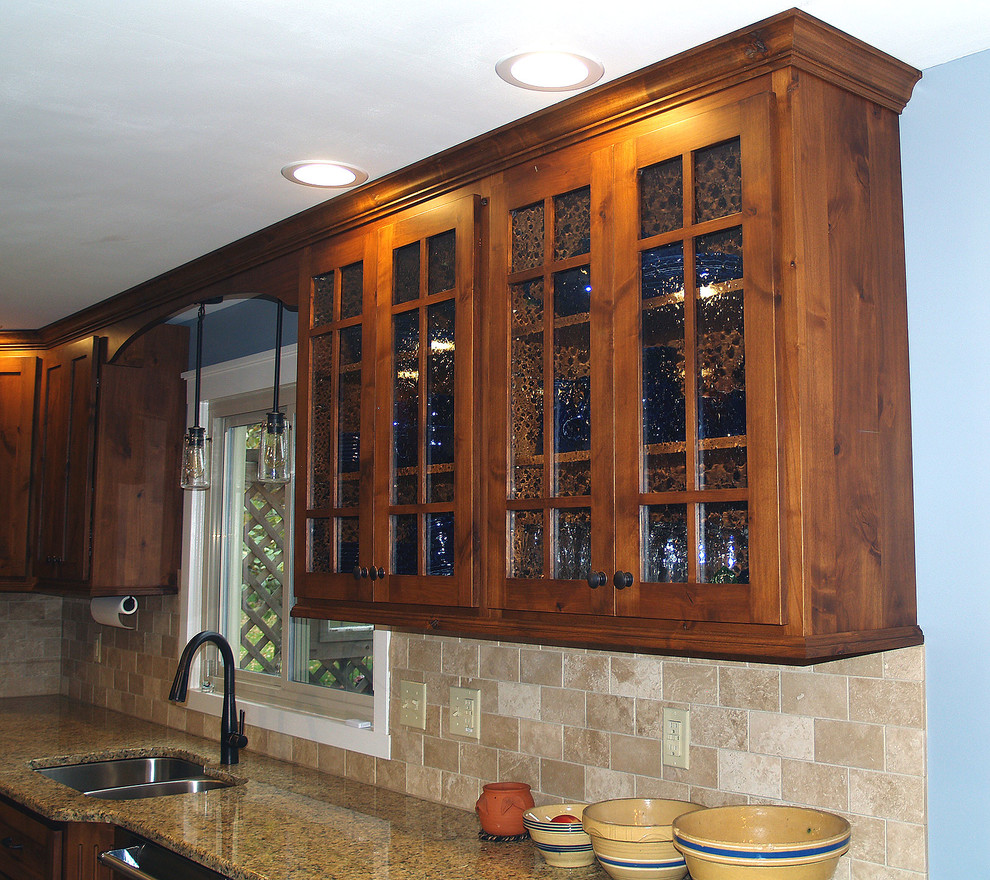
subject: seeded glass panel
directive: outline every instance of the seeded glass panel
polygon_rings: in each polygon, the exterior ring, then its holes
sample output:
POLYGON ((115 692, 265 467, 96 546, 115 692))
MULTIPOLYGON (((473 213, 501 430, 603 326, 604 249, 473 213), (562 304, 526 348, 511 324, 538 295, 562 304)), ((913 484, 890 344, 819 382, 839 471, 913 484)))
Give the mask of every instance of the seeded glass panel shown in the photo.
POLYGON ((392 501, 399 504, 413 504, 418 502, 419 468, 419 390, 420 386, 419 365, 419 310, 413 310, 399 314, 393 317, 393 361, 395 373, 393 379, 392 474, 392 501))
POLYGON ((512 231, 512 255, 511 272, 517 272, 543 265, 544 259, 544 207, 542 202, 511 211, 512 231))
POLYGON ((419 517, 415 514, 391 515, 392 545, 392 572, 398 575, 417 575, 419 571, 418 561, 419 555, 419 517))
POLYGON ((558 579, 585 579, 591 570, 591 515, 590 508, 573 508, 554 510, 555 551, 554 556, 554 577, 558 579))
POLYGON ((308 571, 318 573, 330 573, 332 569, 331 551, 332 545, 330 520, 323 518, 309 520, 309 542, 307 566, 308 571))
POLYGON ((543 495, 543 468, 541 460, 543 453, 544 388, 543 283, 541 279, 510 286, 513 314, 510 377, 510 498, 537 498, 543 495))
POLYGON ((590 252, 590 229, 591 221, 590 198, 590 186, 554 197, 554 260, 560 260, 590 252))
POLYGON ((748 511, 746 502, 713 502, 699 505, 699 582, 712 583, 749 583, 748 511))
POLYGON ((647 250, 641 254, 642 334, 642 415, 644 454, 642 487, 647 492, 677 491, 686 489, 685 417, 684 297, 683 242, 647 250))
POLYGON ((418 299, 420 295, 420 245, 418 241, 398 248, 393 251, 393 304, 399 304, 418 299))
POLYGON ((341 319, 356 317, 362 314, 363 298, 363 262, 357 262, 341 269, 341 319))
POLYGON ((591 419, 590 354, 590 328, 589 319, 591 290, 589 270, 586 266, 554 274, 554 316, 555 320, 553 362, 554 372, 554 457, 553 490, 555 495, 573 496, 590 494, 591 469, 590 464, 591 419))
POLYGON ((427 556, 426 561, 427 569, 426 574, 436 576, 452 576, 454 572, 454 553, 455 549, 454 536, 454 514, 449 512, 434 514, 426 514, 426 521, 427 556))
POLYGON ((453 465, 454 461, 455 302, 449 299, 429 306, 427 313, 429 347, 427 351, 427 386, 426 499, 428 503, 453 501, 454 493, 453 465))
POLYGON ((741 226, 696 239, 696 279, 698 294, 696 309, 698 381, 699 484, 701 488, 741 488, 747 485, 745 453, 746 414, 742 235, 741 226), (740 438, 730 443, 724 442, 724 438, 740 438))
POLYGON ((702 222, 740 212, 742 207, 741 190, 741 159, 740 142, 739 138, 694 152, 695 204, 695 222, 702 222))
POLYGON ((337 573, 351 573, 358 564, 359 556, 359 517, 335 517, 337 537, 337 573))
POLYGON ((427 288, 430 295, 453 289, 455 285, 456 251, 456 239, 454 229, 431 237, 427 241, 428 263, 428 277, 427 288))
POLYGON ((687 510, 686 505, 652 505, 642 508, 644 542, 642 566, 646 574, 644 580, 654 583, 686 583, 688 579, 688 553, 687 510))
POLYGON ((640 237, 643 238, 681 228, 683 224, 683 178, 682 161, 680 157, 672 159, 643 168, 639 172, 640 224, 640 237))
POLYGON ((311 338, 310 376, 311 390, 311 411, 310 430, 311 434, 310 477, 310 506, 314 508, 330 507, 333 502, 332 424, 333 402, 332 376, 333 370, 333 338, 332 333, 311 338))
POLYGON ((509 577, 518 578, 540 578, 544 576, 544 533, 543 516, 541 510, 509 511, 509 545, 510 549, 509 568, 509 577))
POLYGON ((341 330, 339 334, 340 357, 338 391, 338 507, 356 507, 359 501, 360 439, 361 398, 361 363, 362 329, 359 324, 341 330))
POLYGON ((311 326, 318 326, 333 321, 334 283, 335 272, 330 271, 313 277, 313 298, 312 305, 311 326))

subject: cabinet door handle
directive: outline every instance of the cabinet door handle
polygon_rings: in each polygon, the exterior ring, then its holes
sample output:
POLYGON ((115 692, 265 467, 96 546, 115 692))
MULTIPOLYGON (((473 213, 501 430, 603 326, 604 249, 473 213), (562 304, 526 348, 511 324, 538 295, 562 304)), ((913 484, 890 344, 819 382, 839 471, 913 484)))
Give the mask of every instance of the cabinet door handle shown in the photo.
POLYGON ((384 579, 385 575, 384 569, 381 567, 371 567, 369 575, 371 580, 384 579))
POLYGON ((352 570, 353 577, 357 580, 368 577, 368 571, 366 568, 355 565, 353 571, 352 570))
POLYGON ((13 851, 19 851, 23 850, 23 844, 14 841, 12 837, 8 836, 1 840, 0 843, 6 848, 13 851))
POLYGON ((599 571, 597 572, 593 571, 587 576, 587 582, 590 588, 595 589, 604 585, 607 581, 607 577, 604 571, 599 571))
POLYGON ((631 572, 616 571, 616 572, 613 578, 613 583, 616 589, 621 590, 631 586, 633 582, 633 576, 631 572))

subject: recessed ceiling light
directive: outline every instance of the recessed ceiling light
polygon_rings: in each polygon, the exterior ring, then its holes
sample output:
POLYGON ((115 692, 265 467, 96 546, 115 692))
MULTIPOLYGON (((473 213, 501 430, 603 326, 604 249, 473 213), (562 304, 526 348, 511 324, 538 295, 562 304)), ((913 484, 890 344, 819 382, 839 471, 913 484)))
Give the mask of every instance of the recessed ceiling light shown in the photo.
POLYGON ((496 63, 496 72, 504 81, 521 88, 542 91, 563 91, 581 89, 596 82, 604 75, 604 65, 591 57, 572 52, 548 50, 519 52, 503 58, 496 63))
POLYGON ((308 186, 326 188, 344 188, 358 185, 368 180, 368 173, 355 166, 344 163, 319 160, 304 160, 291 163, 281 169, 282 176, 295 183, 308 186))

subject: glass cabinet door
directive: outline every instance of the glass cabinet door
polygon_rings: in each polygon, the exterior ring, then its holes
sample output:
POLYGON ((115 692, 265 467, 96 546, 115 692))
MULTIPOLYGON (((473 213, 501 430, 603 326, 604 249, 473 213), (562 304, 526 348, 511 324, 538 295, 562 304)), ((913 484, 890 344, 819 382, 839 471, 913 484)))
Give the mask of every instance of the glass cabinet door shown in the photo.
POLYGON ((335 241, 327 251, 315 255, 307 310, 303 308, 300 376, 305 382, 305 406, 300 406, 300 429, 305 432, 304 459, 297 462, 297 472, 305 475, 305 490, 297 493, 298 518, 304 522, 303 570, 296 573, 296 593, 301 596, 371 600, 370 571, 373 565, 372 481, 373 451, 375 325, 374 320, 375 234, 369 233, 335 241))
POLYGON ((640 138, 634 148, 619 152, 616 191, 630 195, 617 205, 617 275, 633 280, 621 294, 623 307, 616 314, 616 337, 635 342, 617 349, 617 490, 616 548, 618 563, 637 575, 616 598, 618 615, 779 623, 781 611, 776 566, 775 424, 764 402, 773 400, 772 307, 770 265, 769 125, 765 95, 741 105, 711 112, 640 138))
POLYGON ((504 574, 502 607, 521 610, 599 612, 610 606, 609 591, 588 586, 594 571, 611 571, 611 542, 606 523, 593 511, 600 504, 611 467, 608 457, 596 454, 608 433, 608 348, 601 324, 592 315, 607 315, 609 291, 602 278, 603 231, 591 183, 594 162, 588 154, 563 155, 507 175, 504 200, 493 217, 493 254, 505 254, 505 264, 497 268, 502 295, 499 308, 503 341, 496 345, 497 371, 507 381, 507 396, 492 403, 506 428, 495 433, 507 438, 507 455, 496 465, 506 468, 502 505, 497 509, 493 545, 504 550, 504 558, 493 551, 491 560, 504 574))
POLYGON ((481 201, 468 197, 395 223, 382 230, 379 246, 379 374, 378 448, 376 473, 375 558, 386 574, 374 589, 377 601, 468 606, 476 604, 472 542, 474 398, 474 356, 475 219, 481 201))

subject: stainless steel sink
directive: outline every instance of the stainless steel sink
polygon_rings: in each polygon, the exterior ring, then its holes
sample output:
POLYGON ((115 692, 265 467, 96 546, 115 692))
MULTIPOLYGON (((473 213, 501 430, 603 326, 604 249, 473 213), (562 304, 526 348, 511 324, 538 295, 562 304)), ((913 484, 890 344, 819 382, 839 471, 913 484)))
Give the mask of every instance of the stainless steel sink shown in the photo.
POLYGON ((44 768, 37 768, 36 772, 94 798, 119 800, 143 798, 204 791, 232 786, 234 781, 208 775, 203 764, 176 757, 149 757, 145 758, 124 758, 44 768))

